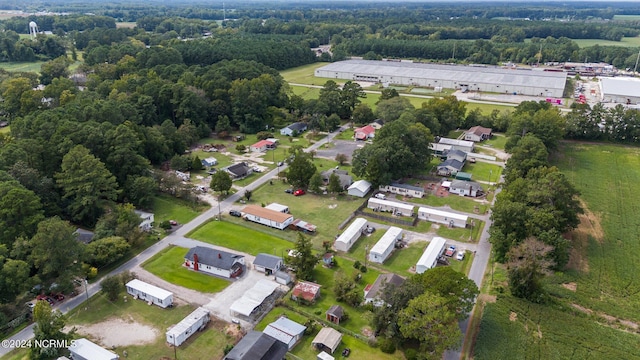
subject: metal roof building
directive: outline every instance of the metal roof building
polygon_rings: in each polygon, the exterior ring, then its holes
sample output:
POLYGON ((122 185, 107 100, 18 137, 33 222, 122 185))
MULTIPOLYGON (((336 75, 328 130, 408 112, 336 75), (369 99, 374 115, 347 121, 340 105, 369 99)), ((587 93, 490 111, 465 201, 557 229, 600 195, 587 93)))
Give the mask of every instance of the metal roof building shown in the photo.
POLYGON ((373 246, 368 255, 370 262, 383 263, 391 253, 395 247, 397 240, 402 239, 403 230, 397 227, 391 226, 378 242, 373 246))
POLYGON ((608 78, 604 77, 600 79, 602 99, 603 102, 609 102, 625 104, 640 104, 640 80, 632 78, 608 78))
POLYGON ((471 66, 377 61, 371 60, 348 60, 329 64, 314 71, 316 77, 406 85, 429 87, 441 87, 451 89, 536 96, 562 97, 566 84, 567 72, 547 72, 534 70, 508 69, 486 66, 471 66))
POLYGON ((279 284, 266 280, 259 280, 251 289, 247 290, 241 298, 237 300, 231 305, 230 310, 231 314, 242 315, 248 317, 258 306, 278 288, 279 284))

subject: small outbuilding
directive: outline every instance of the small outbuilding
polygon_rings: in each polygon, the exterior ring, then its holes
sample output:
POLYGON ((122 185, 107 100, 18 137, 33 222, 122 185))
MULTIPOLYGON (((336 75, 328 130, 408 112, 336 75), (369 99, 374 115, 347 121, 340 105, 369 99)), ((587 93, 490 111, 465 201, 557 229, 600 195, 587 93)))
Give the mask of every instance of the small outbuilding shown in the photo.
POLYGON ((437 223, 446 225, 450 227, 454 227, 465 228, 467 224, 468 216, 456 213, 449 212, 441 210, 424 207, 419 207, 418 212, 418 219, 424 220, 437 223))
POLYGON ((169 329, 166 333, 166 340, 169 345, 179 346, 187 340, 193 334, 204 329, 210 321, 210 314, 209 310, 202 307, 199 307, 180 322, 169 329))
POLYGON ((438 259, 442 254, 446 245, 446 239, 439 237, 434 237, 418 261, 415 268, 416 273, 420 274, 436 266, 438 259))
POLYGON ((292 300, 297 300, 301 299, 311 303, 320 297, 320 291, 321 285, 312 282, 306 281, 298 281, 293 290, 291 296, 292 300))
POLYGON ((302 338, 306 329, 306 327, 291 320, 285 317, 281 317, 269 324, 263 331, 263 333, 268 335, 286 344, 290 351, 302 338))
POLYGON ((326 320, 336 324, 337 325, 339 325, 341 320, 344 315, 344 311, 342 307, 338 305, 332 305, 326 312, 326 320))
POLYGON ((335 249, 341 251, 345 252, 349 250, 354 243, 358 240, 367 224, 367 220, 363 218, 356 218, 348 228, 335 240, 334 245, 335 249))
POLYGON ((213 157, 207 157, 209 158, 202 159, 201 162, 202 166, 203 166, 206 168, 210 168, 217 165, 218 163, 217 159, 216 159, 213 157))
POLYGON ((317 359, 315 360, 335 360, 335 358, 327 353, 323 351, 317 355, 317 359))
POLYGON ((202 246, 197 246, 190 249, 185 256, 184 265, 188 268, 193 270, 227 278, 234 278, 239 276, 243 273, 243 269, 245 264, 245 259, 243 255, 236 254, 202 246))
POLYGON ((409 216, 413 215, 414 206, 403 203, 386 200, 375 198, 370 198, 367 203, 367 207, 375 211, 386 212, 390 212, 394 214, 394 215, 409 216))
POLYGON ((151 304, 154 304, 163 308, 166 308, 173 305, 173 294, 168 291, 142 281, 137 279, 135 279, 128 282, 126 286, 127 293, 134 297, 136 299, 144 300, 151 304))
POLYGON ((73 233, 76 235, 76 239, 80 242, 86 244, 90 243, 93 239, 95 235, 94 232, 80 228, 77 228, 75 232, 73 233))
POLYGON ((256 271, 265 273, 269 275, 273 274, 281 269, 284 266, 283 259, 280 257, 264 253, 258 253, 253 263, 254 267, 256 271))
POLYGON ((377 243, 371 249, 368 255, 368 257, 371 262, 378 263, 382 264, 388 257, 393 251, 398 240, 402 239, 403 234, 403 230, 397 227, 391 226, 377 243))
POLYGON ((118 360, 120 356, 108 350, 101 347, 85 338, 81 338, 74 341, 72 347, 71 345, 68 349, 73 360, 118 360))
POLYGON ((289 214, 290 212, 289 208, 288 206, 277 203, 271 203, 264 207, 266 209, 267 209, 280 212, 285 214, 289 214))
POLYGON ((356 181, 348 187, 348 192, 347 190, 348 195, 354 196, 362 198, 366 196, 367 194, 371 189, 372 184, 369 182, 365 180, 360 180, 356 181))
POLYGON ((338 347, 342 339, 342 334, 338 331, 330 327, 323 327, 319 332, 316 337, 312 340, 312 344, 319 350, 328 351, 331 355, 338 347))

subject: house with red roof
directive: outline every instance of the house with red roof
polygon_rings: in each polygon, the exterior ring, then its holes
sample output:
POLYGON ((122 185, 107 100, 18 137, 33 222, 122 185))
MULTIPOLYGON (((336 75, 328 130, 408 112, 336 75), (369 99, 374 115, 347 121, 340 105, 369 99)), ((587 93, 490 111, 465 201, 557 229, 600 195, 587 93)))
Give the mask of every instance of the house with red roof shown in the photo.
POLYGON ((253 152, 264 152, 268 150, 272 150, 276 148, 276 143, 272 141, 266 140, 261 140, 256 143, 250 146, 250 151, 253 152))
POLYGON ((304 281, 299 281, 295 286, 292 292, 291 298, 296 301, 300 299, 309 302, 314 302, 320 295, 320 291, 321 285, 312 282, 304 281))
POLYGON ((370 125, 366 125, 366 126, 360 128, 356 128, 354 131, 354 136, 355 140, 367 140, 375 137, 375 129, 374 127, 370 125))

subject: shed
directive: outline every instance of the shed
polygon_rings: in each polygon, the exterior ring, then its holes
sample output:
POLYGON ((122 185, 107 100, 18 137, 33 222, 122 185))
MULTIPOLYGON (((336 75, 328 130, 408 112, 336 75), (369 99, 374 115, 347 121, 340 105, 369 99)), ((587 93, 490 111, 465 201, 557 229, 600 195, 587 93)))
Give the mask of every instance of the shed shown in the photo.
POLYGON ((342 334, 338 331, 330 327, 323 327, 319 332, 316 337, 312 341, 313 345, 320 350, 328 350, 332 354, 338 347, 340 343, 342 338, 342 334))
POLYGON ((339 325, 340 321, 344 315, 344 311, 342 307, 338 305, 332 305, 326 312, 326 320, 336 324, 339 325))
POLYGON ((365 180, 359 180, 351 184, 348 188, 348 195, 359 197, 361 198, 366 196, 366 194, 370 191, 372 184, 369 182, 365 180))
POLYGON ((291 225, 297 230, 302 231, 306 233, 313 233, 317 230, 317 226, 309 223, 300 219, 295 219, 292 223, 291 225))
POLYGON ((472 177, 472 175, 471 173, 463 172, 457 172, 455 175, 455 179, 460 180, 467 181, 471 181, 472 177))
POLYGON ((288 206, 277 203, 271 203, 264 207, 266 209, 267 209, 287 214, 291 213, 288 206))
POLYGON ((239 276, 243 273, 243 269, 245 264, 245 259, 243 255, 231 253, 203 246, 197 246, 190 249, 185 256, 184 265, 188 268, 193 270, 228 278, 234 278, 239 276))
POLYGON ((199 307, 177 324, 170 328, 166 333, 166 340, 169 345, 179 346, 183 343, 192 335, 196 332, 204 329, 210 320, 210 314, 209 310, 202 307, 199 307))
POLYGON ((306 327, 291 320, 285 317, 281 317, 269 324, 263 331, 263 333, 268 335, 286 344, 290 351, 302 338, 306 329, 306 327))
POLYGON ((315 360, 335 360, 335 358, 327 353, 323 351, 317 355, 317 359, 315 360))
POLYGON ((348 228, 338 237, 334 243, 335 248, 340 251, 348 251, 351 247, 358 239, 362 234, 363 230, 367 224, 367 220, 363 218, 356 218, 348 228))
POLYGON ((390 212, 396 215, 411 216, 413 215, 414 206, 408 204, 375 198, 370 198, 368 201, 367 207, 376 211, 386 212, 390 212))
POLYGON ((249 331, 233 348, 222 360, 284 360, 288 349, 286 344, 264 333, 256 331, 249 331))
POLYGON ((253 263, 254 269, 260 272, 266 273, 266 274, 270 275, 281 269, 283 266, 283 259, 280 257, 264 253, 258 253, 253 263))
POLYGON ((244 293, 242 297, 231 304, 230 311, 231 314, 236 315, 250 316, 255 309, 263 303, 265 299, 271 295, 279 286, 275 283, 262 278, 251 288, 244 293))
POLYGON ((417 198, 422 198, 424 195, 424 188, 407 184, 397 183, 399 182, 394 182, 387 185, 380 185, 378 189, 385 192, 389 192, 405 196, 417 198))
POLYGON ((209 168, 218 164, 218 160, 213 157, 209 157, 202 160, 201 161, 202 166, 209 168))
POLYGON ((286 229, 293 221, 294 219, 292 215, 254 205, 247 205, 242 211, 244 219, 282 230, 286 229))
POLYGON ((436 266, 437 260, 443 252, 446 245, 446 239, 439 237, 434 237, 418 261, 416 265, 416 273, 420 274, 436 266))
POLYGON ((278 271, 276 272, 275 273, 275 281, 280 284, 285 285, 289 285, 293 280, 291 276, 285 271, 278 271))
POLYGON ((95 235, 92 231, 87 230, 79 228, 78 227, 74 233, 76 235, 76 239, 80 242, 86 244, 90 243, 93 239, 95 235))
POLYGON ((429 221, 446 225, 450 227, 456 227, 463 228, 467 226, 468 216, 456 213, 449 212, 425 207, 420 207, 418 210, 418 219, 429 221))
POLYGON ((385 233, 382 237, 373 247, 369 252, 368 257, 371 262, 379 263, 383 263, 386 259, 392 252, 395 247, 396 242, 402 238, 403 234, 403 230, 397 227, 391 226, 385 233))
POLYGON ((312 282, 304 281, 298 281, 294 288, 292 292, 291 298, 294 300, 302 299, 309 302, 314 302, 320 295, 320 291, 321 285, 312 282))
POLYGON ((173 304, 173 294, 170 292, 137 279, 129 281, 126 285, 127 292, 135 298, 140 299, 159 306, 163 308, 167 308, 173 304))
POLYGON ((74 341, 72 347, 71 345, 68 349, 70 352, 72 360, 118 360, 120 356, 108 350, 101 347, 85 338, 81 338, 74 341))

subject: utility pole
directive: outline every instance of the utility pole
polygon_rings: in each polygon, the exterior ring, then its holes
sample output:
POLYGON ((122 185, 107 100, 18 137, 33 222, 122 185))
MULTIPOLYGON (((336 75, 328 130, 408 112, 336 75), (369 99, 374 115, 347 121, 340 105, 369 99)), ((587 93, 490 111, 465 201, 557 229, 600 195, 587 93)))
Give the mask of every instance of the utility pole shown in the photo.
POLYGON ((87 285, 88 281, 85 277, 84 281, 84 285, 85 289, 86 298, 87 302, 89 300, 88 291, 87 285))
POLYGON ((638 60, 640 60, 640 51, 639 51, 636 61, 634 69, 634 74, 637 74, 638 60))

